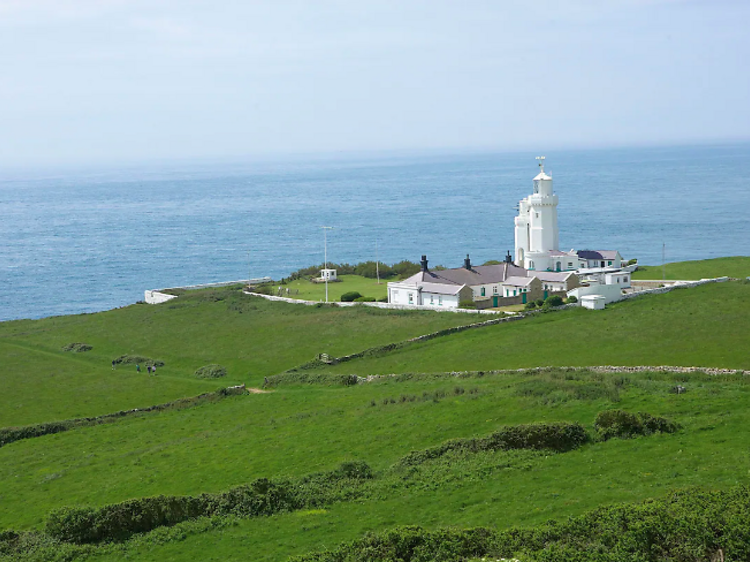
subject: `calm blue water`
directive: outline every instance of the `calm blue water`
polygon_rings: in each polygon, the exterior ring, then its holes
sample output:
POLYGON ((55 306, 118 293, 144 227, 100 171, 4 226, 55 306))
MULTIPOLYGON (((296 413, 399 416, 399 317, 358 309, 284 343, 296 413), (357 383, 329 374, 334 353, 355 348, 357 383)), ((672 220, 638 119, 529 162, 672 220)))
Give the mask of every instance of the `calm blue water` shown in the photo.
MULTIPOLYGON (((334 160, 170 167, 50 174, 0 174, 0 320, 96 311, 129 304, 141 299, 145 289, 264 276, 281 277, 296 269, 323 261, 323 224, 337 227, 328 236, 329 261, 355 262, 379 257, 382 261, 417 260, 426 253, 431 263, 459 267, 468 252, 475 263, 502 258, 513 246, 513 219, 517 202, 530 193, 532 177, 537 173, 534 153, 383 157, 334 160)), ((560 249, 618 249, 625 258, 638 257, 643 264, 660 264, 663 241, 668 261, 748 254, 750 238, 750 179, 743 166, 750 155, 750 143, 721 146, 547 152, 547 170, 552 173, 559 198, 560 249)))

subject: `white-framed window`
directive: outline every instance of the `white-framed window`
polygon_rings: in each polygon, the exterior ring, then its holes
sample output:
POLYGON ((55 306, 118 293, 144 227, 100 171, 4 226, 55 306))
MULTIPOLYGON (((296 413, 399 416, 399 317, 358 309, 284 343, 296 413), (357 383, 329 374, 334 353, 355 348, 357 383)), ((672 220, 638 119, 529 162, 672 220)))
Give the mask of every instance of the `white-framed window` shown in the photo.
POLYGON ((498 294, 498 288, 497 286, 493 286, 493 294, 498 294))
POLYGON ((443 301, 442 295, 439 295, 438 298, 438 305, 442 307, 443 301))
POLYGON ((430 295, 430 303, 431 305, 434 304, 434 295, 430 295))
POLYGON ((408 293, 408 302, 409 304, 413 304, 413 293, 409 292, 411 293, 408 293))

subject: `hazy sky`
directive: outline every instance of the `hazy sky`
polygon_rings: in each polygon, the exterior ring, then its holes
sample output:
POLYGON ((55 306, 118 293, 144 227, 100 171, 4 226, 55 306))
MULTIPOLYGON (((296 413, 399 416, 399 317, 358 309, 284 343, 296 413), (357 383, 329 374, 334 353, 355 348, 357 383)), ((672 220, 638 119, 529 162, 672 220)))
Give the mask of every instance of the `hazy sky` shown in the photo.
POLYGON ((720 141, 750 138, 750 1, 610 0, 507 1, 460 0, 232 1, 0 0, 0 166, 45 163, 96 163, 167 158, 244 158, 280 153, 449 148, 532 149, 720 141))

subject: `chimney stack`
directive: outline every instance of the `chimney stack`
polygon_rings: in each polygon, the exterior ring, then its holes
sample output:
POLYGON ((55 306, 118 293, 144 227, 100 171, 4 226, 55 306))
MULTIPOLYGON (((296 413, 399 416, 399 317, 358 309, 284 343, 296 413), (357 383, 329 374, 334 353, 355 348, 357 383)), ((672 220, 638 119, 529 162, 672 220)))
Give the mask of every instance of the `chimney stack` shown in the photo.
POLYGON ((427 257, 426 255, 422 255, 421 260, 421 264, 422 272, 427 272, 428 270, 428 262, 427 257))
POLYGON ((471 270, 471 266, 470 257, 468 253, 464 261, 464 268, 468 270, 471 270))

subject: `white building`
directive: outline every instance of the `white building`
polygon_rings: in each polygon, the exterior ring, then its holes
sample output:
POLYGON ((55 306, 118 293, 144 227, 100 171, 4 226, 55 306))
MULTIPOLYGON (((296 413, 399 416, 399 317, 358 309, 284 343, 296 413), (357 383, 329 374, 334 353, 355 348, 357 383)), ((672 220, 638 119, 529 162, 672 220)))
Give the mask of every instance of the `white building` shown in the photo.
POLYGON ((337 280, 337 269, 332 269, 325 268, 320 270, 320 275, 319 279, 323 281, 327 280, 329 281, 333 281, 337 280))

